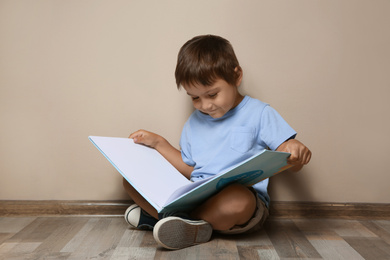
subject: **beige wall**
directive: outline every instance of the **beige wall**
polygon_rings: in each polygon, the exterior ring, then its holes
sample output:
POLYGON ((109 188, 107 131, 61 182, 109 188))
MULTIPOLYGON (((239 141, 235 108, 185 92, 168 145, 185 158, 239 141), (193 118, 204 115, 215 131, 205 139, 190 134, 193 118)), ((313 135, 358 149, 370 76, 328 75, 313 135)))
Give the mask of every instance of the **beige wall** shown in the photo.
POLYGON ((178 50, 185 41, 198 34, 217 34, 227 38, 232 42, 245 73, 241 90, 274 106, 298 132, 298 138, 310 147, 313 153, 312 163, 301 172, 294 174, 283 174, 273 178, 270 190, 273 200, 293 201, 390 203, 390 176, 388 167, 390 140, 390 98, 390 2, 385 0, 365 1, 352 0, 244 1, 219 0, 215 1, 75 1, 28 1, 0 0, 0 199, 23 200, 107 200, 127 198, 122 189, 120 176, 87 139, 88 135, 118 136, 127 137, 130 132, 142 128, 160 133, 177 146, 182 126, 191 111, 191 104, 184 92, 176 90, 173 74, 178 50))

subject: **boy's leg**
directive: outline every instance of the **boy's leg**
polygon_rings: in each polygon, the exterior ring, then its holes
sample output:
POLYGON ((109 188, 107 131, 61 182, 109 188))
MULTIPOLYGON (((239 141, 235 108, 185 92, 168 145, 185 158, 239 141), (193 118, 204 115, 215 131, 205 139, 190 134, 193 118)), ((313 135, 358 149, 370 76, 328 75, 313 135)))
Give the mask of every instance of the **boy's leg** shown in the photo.
POLYGON ((242 225, 248 222, 254 214, 257 207, 256 198, 253 192, 248 187, 238 184, 233 184, 228 186, 212 197, 192 212, 191 217, 204 220, 211 224, 214 230, 228 230, 233 227, 238 225, 242 225))
POLYGON ((158 214, 156 210, 149 203, 149 202, 142 197, 126 180, 127 179, 123 179, 123 184, 124 188, 129 195, 137 205, 139 205, 142 209, 155 218, 158 219, 158 214))
MULTIPOLYGON (((150 215, 155 218, 157 223, 154 227, 154 236, 157 243, 168 249, 178 249, 209 241, 212 233, 211 225, 202 220, 197 221, 189 220, 185 218, 175 217, 169 217, 157 222, 159 215, 155 209, 124 179, 123 180, 123 185, 126 191, 134 201, 137 204, 150 215)), ((139 226, 138 224, 132 225, 126 218, 126 213, 124 218, 133 226, 139 226)), ((127 210, 131 210, 133 205, 127 210)), ((178 216, 183 215, 179 213, 178 216)))
POLYGON ((256 209, 254 214, 248 222, 243 225, 237 225, 230 229, 229 230, 217 231, 219 233, 229 235, 236 234, 249 233, 254 232, 260 230, 263 226, 264 222, 265 222, 269 215, 269 211, 264 202, 258 196, 256 191, 252 188, 249 189, 252 191, 256 198, 257 203, 256 204, 256 209))
POLYGON ((247 223, 252 217, 257 207, 256 198, 253 192, 243 185, 234 184, 225 188, 217 194, 208 200, 194 211, 193 211, 190 218, 199 220, 190 220, 177 217, 168 217, 161 220, 156 224, 153 233, 155 240, 162 246, 169 249, 178 249, 202 243, 208 242, 211 237, 213 229, 218 230, 228 230, 237 225, 241 225, 247 223))

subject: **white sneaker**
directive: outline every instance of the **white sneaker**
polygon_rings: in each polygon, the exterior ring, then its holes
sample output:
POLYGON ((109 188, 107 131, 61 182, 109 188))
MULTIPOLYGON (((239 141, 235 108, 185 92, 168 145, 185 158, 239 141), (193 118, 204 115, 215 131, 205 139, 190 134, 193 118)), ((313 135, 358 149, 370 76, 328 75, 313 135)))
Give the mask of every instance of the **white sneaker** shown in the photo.
POLYGON ((213 231, 212 227, 208 222, 201 220, 191 220, 185 219, 178 217, 171 216, 158 221, 154 228, 153 233, 156 242, 165 248, 170 249, 179 249, 203 243, 208 242, 210 239, 213 231))
POLYGON ((124 217, 127 223, 134 228, 138 229, 149 230, 153 230, 154 225, 156 224, 158 220, 151 216, 140 208, 137 204, 132 204, 126 211, 124 215, 124 217))

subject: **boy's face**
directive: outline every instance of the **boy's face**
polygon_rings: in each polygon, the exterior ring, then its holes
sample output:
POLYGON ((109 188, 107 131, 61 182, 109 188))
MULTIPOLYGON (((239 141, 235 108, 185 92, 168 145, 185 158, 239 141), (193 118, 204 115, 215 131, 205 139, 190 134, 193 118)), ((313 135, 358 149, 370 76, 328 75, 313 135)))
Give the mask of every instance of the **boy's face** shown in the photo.
POLYGON ((238 87, 233 85, 228 84, 225 80, 219 79, 211 86, 205 86, 200 84, 196 84, 188 86, 183 86, 189 96, 191 97, 194 107, 201 112, 209 115, 214 118, 219 118, 238 105, 242 101, 243 97, 238 91, 238 87))

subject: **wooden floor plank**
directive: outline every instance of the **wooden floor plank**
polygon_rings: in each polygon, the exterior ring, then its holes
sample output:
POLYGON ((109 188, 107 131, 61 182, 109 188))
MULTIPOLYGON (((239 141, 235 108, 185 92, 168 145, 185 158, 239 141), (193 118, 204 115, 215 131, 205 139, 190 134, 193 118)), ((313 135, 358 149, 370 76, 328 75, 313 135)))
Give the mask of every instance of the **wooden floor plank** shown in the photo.
POLYGON ((12 242, 10 243, 3 243, 0 247, 0 255, 7 256, 6 260, 7 259, 16 258, 22 259, 26 257, 25 256, 32 253, 35 249, 41 245, 41 243, 39 242, 21 242, 23 243, 17 242, 12 242))
MULTIPOLYGON (((237 246, 235 241, 234 240, 222 239, 215 239, 211 242, 215 245, 212 249, 209 255, 211 257, 215 257, 215 259, 223 259, 230 260, 239 259, 239 256, 237 246)), ((207 258, 210 259, 212 258, 207 258)))
POLYGON ((372 222, 379 226, 388 233, 390 234, 390 220, 373 220, 372 222))
POLYGON ((77 259, 100 258, 110 258, 121 238, 123 234, 127 227, 126 222, 121 218, 114 218, 110 217, 108 218, 99 218, 99 220, 96 224, 91 230, 79 246, 70 256, 70 258, 77 259))
MULTIPOLYGON (((6 258, 4 258, 4 260, 32 260, 42 259, 47 260, 68 260, 69 258, 69 253, 66 253, 55 252, 51 253, 48 253, 44 255, 38 253, 32 253, 20 255, 16 255, 12 254, 13 255, 7 255, 6 258)), ((2 259, 3 260, 1 257, 0 259, 2 259)))
POLYGON ((10 240, 11 241, 35 242, 41 242, 47 238, 58 226, 59 225, 58 220, 57 218, 45 217, 38 217, 19 232, 14 235, 10 240))
POLYGON ((360 254, 364 259, 369 260, 379 260, 377 259, 385 260, 390 259, 390 245, 386 243, 382 240, 379 238, 356 237, 347 237, 343 239, 360 254))
POLYGON ((155 255, 153 259, 157 260, 161 260, 182 259, 191 259, 189 260, 199 259, 199 246, 193 246, 195 247, 186 248, 179 250, 167 250, 163 248, 158 247, 156 250, 155 255))
POLYGON ((271 242, 265 230, 263 229, 258 231, 246 234, 228 235, 224 235, 218 234, 214 236, 219 238, 235 242, 237 247, 238 253, 240 259, 260 259, 259 252, 258 250, 271 250, 275 251, 271 242))
MULTIPOLYGON (((278 254, 273 246, 269 246, 271 247, 265 248, 266 247, 260 248, 256 250, 258 255, 259 259, 279 260, 280 258, 278 254)), ((248 260, 250 260, 249 257, 248 260)))
POLYGON ((157 249, 155 259, 221 259, 225 260, 234 259, 239 259, 238 249, 235 242, 230 240, 226 240, 218 238, 215 238, 207 243, 174 251, 170 250, 166 250, 162 248, 157 249))
POLYGON ((144 235, 141 242, 140 246, 143 247, 157 247, 157 242, 154 240, 153 233, 152 231, 137 231, 139 232, 143 232, 144 234, 144 235))
POLYGON ((322 230, 324 231, 308 232, 304 232, 306 236, 310 242, 316 249, 322 257, 324 259, 334 260, 335 259, 345 259, 364 260, 364 258, 349 245, 344 239, 339 236, 333 231, 322 230))
POLYGON ((364 221, 360 221, 364 226, 379 237, 384 241, 389 244, 390 244, 390 232, 387 231, 379 225, 374 221, 370 221, 366 220, 364 221))
POLYGON ((0 233, 0 245, 9 239, 16 234, 14 233, 0 233))
POLYGON ((68 243, 59 251, 64 253, 68 252, 71 253, 75 251, 86 238, 91 230, 92 230, 99 220, 99 218, 90 218, 84 225, 68 242, 68 243))
POLYGON ((241 260, 259 260, 261 259, 259 255, 258 248, 255 246, 241 246, 237 245, 238 252, 239 258, 241 260))
POLYGON ((56 218, 57 222, 57 228, 53 229, 49 235, 43 240, 41 244, 33 253, 41 254, 49 254, 55 252, 60 252, 65 245, 75 236, 86 223, 88 220, 87 218, 73 217, 75 218, 63 217, 59 217, 61 218, 56 218))
POLYGON ((343 237, 360 237, 358 236, 367 237, 376 237, 376 235, 360 223, 359 220, 332 219, 294 219, 294 222, 300 230, 305 231, 309 230, 312 231, 333 230, 339 235, 343 237))
POLYGON ((18 246, 18 243, 16 242, 11 242, 7 243, 2 243, 0 246, 0 256, 4 255, 11 251, 17 244, 18 246))
POLYGON ((146 232, 145 231, 128 228, 127 228, 123 234, 118 244, 118 247, 141 247, 141 244, 144 238, 144 236, 146 232))
POLYGON ((211 242, 179 250, 167 250, 157 245, 151 231, 142 231, 133 229, 120 217, 36 217, 29 219, 10 219, 0 221, 0 229, 14 233, 0 233, 0 260, 19 259, 25 260, 34 259, 141 259, 244 259, 286 259, 290 260, 306 258, 310 260, 321 259, 390 259, 390 221, 386 220, 311 219, 289 219, 272 218, 267 221, 263 230, 256 233, 228 236, 214 233, 211 242))
POLYGON ((236 242, 233 240, 224 239, 224 237, 215 237, 208 243, 199 246, 199 250, 202 252, 201 256, 205 259, 212 259, 213 257, 216 259, 239 259, 238 248, 237 250, 236 242))
POLYGON ((117 247, 114 251, 110 259, 115 260, 125 260, 132 259, 143 260, 147 260, 154 259, 155 254, 157 249, 153 248, 135 247, 117 247))
POLYGON ((237 241, 236 242, 238 246, 244 245, 242 246, 251 246, 249 245, 258 246, 271 246, 272 244, 265 230, 266 229, 261 229, 261 230, 254 232, 246 234, 229 235, 221 236, 225 239, 237 241))
POLYGON ((321 257, 314 247, 313 247, 304 235, 296 226, 293 221, 284 219, 275 219, 267 221, 264 227, 280 258, 321 258, 321 257))
POLYGON ((31 253, 35 251, 42 243, 40 242, 23 242, 21 243, 17 243, 17 245, 12 248, 13 253, 18 254, 22 254, 31 253))
POLYGON ((280 259, 278 254, 272 244, 270 245, 263 245, 255 246, 257 245, 245 246, 237 246, 240 260, 244 260, 271 259, 280 259))
POLYGON ((16 233, 23 229, 24 228, 36 219, 36 217, 0 217, 0 233, 16 233))

